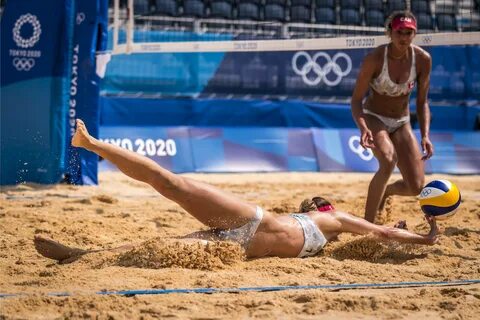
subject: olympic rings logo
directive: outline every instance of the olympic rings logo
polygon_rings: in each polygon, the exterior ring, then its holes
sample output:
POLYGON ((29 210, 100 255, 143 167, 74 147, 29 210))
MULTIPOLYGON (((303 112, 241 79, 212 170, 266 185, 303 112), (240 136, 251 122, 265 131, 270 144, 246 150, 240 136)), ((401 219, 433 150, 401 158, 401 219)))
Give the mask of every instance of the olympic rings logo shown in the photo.
POLYGON ((318 84, 323 80, 326 85, 331 86, 337 86, 343 78, 351 72, 352 68, 352 62, 350 57, 346 54, 342 52, 338 52, 332 57, 328 54, 324 52, 317 52, 312 58, 305 50, 295 53, 292 59, 292 68, 297 75, 301 76, 304 83, 310 86, 314 86, 318 84), (338 63, 339 59, 344 59, 346 63, 346 67, 344 71, 338 63), (298 61, 302 57, 307 61, 300 68, 298 61), (327 61, 323 66, 319 65, 318 58, 322 58, 327 61), (331 80, 326 77, 332 72, 336 76, 334 80, 331 80), (312 72, 317 76, 315 78, 311 79, 306 75, 312 72))
POLYGON ((367 149, 363 148, 360 144, 360 137, 358 136, 351 136, 348 142, 349 147, 353 153, 357 154, 362 160, 366 161, 370 161, 374 157, 373 152, 369 149, 367 149))
POLYGON ((30 71, 35 65, 35 60, 32 58, 14 58, 13 61, 13 66, 19 71, 30 71))
POLYGON ((33 47, 39 40, 41 33, 41 25, 36 16, 29 13, 19 17, 15 23, 13 30, 13 38, 18 47, 25 48, 33 47), (25 24, 30 24, 33 29, 33 33, 31 37, 27 39, 23 38, 20 33, 21 29, 25 24))

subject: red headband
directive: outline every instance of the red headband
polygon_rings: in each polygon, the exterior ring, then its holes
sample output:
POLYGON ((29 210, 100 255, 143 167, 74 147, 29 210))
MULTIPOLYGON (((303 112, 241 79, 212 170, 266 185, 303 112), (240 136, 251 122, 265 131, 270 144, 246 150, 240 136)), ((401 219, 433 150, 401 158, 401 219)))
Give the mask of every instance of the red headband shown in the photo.
POLYGON ((321 212, 323 212, 330 211, 336 209, 330 204, 326 205, 320 207, 317 207, 317 210, 321 212))
POLYGON ((417 30, 417 26, 416 21, 414 18, 402 16, 401 16, 394 18, 391 24, 391 26, 393 30, 406 29, 412 29, 416 31, 417 30))

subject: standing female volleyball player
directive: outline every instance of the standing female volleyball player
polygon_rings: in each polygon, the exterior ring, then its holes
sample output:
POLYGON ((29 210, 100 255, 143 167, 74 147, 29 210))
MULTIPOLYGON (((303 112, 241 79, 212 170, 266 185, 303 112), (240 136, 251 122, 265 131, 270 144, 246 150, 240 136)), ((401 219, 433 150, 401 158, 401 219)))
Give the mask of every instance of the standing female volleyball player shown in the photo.
POLYGON ((353 117, 361 133, 361 145, 365 148, 371 148, 379 163, 379 169, 370 182, 365 212, 365 219, 373 222, 378 211, 382 209, 387 197, 393 195, 402 195, 406 196, 419 194, 424 184, 424 161, 433 155, 433 146, 429 138, 430 114, 427 98, 430 77, 431 63, 431 57, 427 52, 412 43, 417 31, 416 20, 415 16, 409 11, 394 12, 386 21, 386 31, 391 40, 388 44, 380 46, 367 55, 362 65, 353 94, 351 105, 353 117), (416 104, 417 113, 421 134, 421 146, 423 150, 423 157, 420 152, 417 141, 410 125, 409 104, 410 94, 414 87, 416 81, 418 85, 416 104), (388 180, 397 164, 403 178, 387 186, 388 180), (371 91, 362 106, 361 104, 370 87, 371 91))

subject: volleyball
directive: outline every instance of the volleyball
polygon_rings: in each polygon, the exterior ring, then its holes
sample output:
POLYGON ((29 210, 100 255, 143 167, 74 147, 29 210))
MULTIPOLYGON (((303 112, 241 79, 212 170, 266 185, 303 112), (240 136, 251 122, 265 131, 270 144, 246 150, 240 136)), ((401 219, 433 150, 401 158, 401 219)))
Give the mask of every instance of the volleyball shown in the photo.
POLYGON ((456 185, 448 180, 435 180, 428 183, 422 190, 419 196, 419 201, 423 212, 428 215, 434 216, 438 219, 444 219, 453 215, 459 207, 461 200, 461 195, 456 185))

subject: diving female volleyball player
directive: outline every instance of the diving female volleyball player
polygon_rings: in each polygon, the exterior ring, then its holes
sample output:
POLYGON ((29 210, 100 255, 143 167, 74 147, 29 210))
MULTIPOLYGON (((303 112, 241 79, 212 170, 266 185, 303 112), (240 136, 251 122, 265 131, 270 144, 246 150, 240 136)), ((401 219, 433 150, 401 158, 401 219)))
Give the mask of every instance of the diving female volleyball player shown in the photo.
MULTIPOLYGON (((213 186, 172 173, 148 158, 122 148, 100 141, 89 135, 87 129, 81 120, 77 120, 77 130, 72 139, 72 145, 86 149, 113 163, 125 174, 134 179, 147 183, 167 198, 177 203, 190 214, 212 230, 195 232, 185 237, 206 240, 227 240, 236 242, 243 246, 246 256, 251 258, 267 256, 290 257, 303 257, 315 255, 324 247, 327 241, 335 239, 342 231, 357 234, 372 234, 382 241, 392 240, 404 243, 412 243, 432 245, 437 241, 437 226, 434 218, 426 218, 432 230, 426 235, 421 235, 402 229, 375 225, 363 219, 335 209, 329 202, 319 197, 302 203, 299 214, 274 215, 253 204, 246 202, 213 186)), ((90 252, 85 250, 69 248, 51 240, 36 236, 35 243, 38 252, 47 257, 61 261, 90 252)), ((128 245, 119 249, 129 249, 128 245)))
POLYGON ((424 160, 429 159, 433 154, 433 146, 429 138, 430 112, 427 99, 432 61, 430 55, 425 51, 412 43, 417 31, 416 18, 410 11, 399 11, 392 14, 386 21, 386 31, 391 40, 388 44, 379 46, 366 56, 361 67, 351 101, 352 115, 361 133, 361 145, 365 148, 371 148, 380 165, 369 186, 365 212, 365 219, 373 223, 377 213, 382 210, 386 199, 392 195, 399 195, 410 196, 419 194, 424 184, 424 160), (410 125, 409 100, 416 81, 418 85, 416 103, 416 108, 421 134, 421 146, 423 150, 423 157, 420 152, 417 141, 410 125), (397 164, 403 178, 387 186, 388 180, 397 164), (362 106, 362 102, 370 87, 370 92, 362 106))

